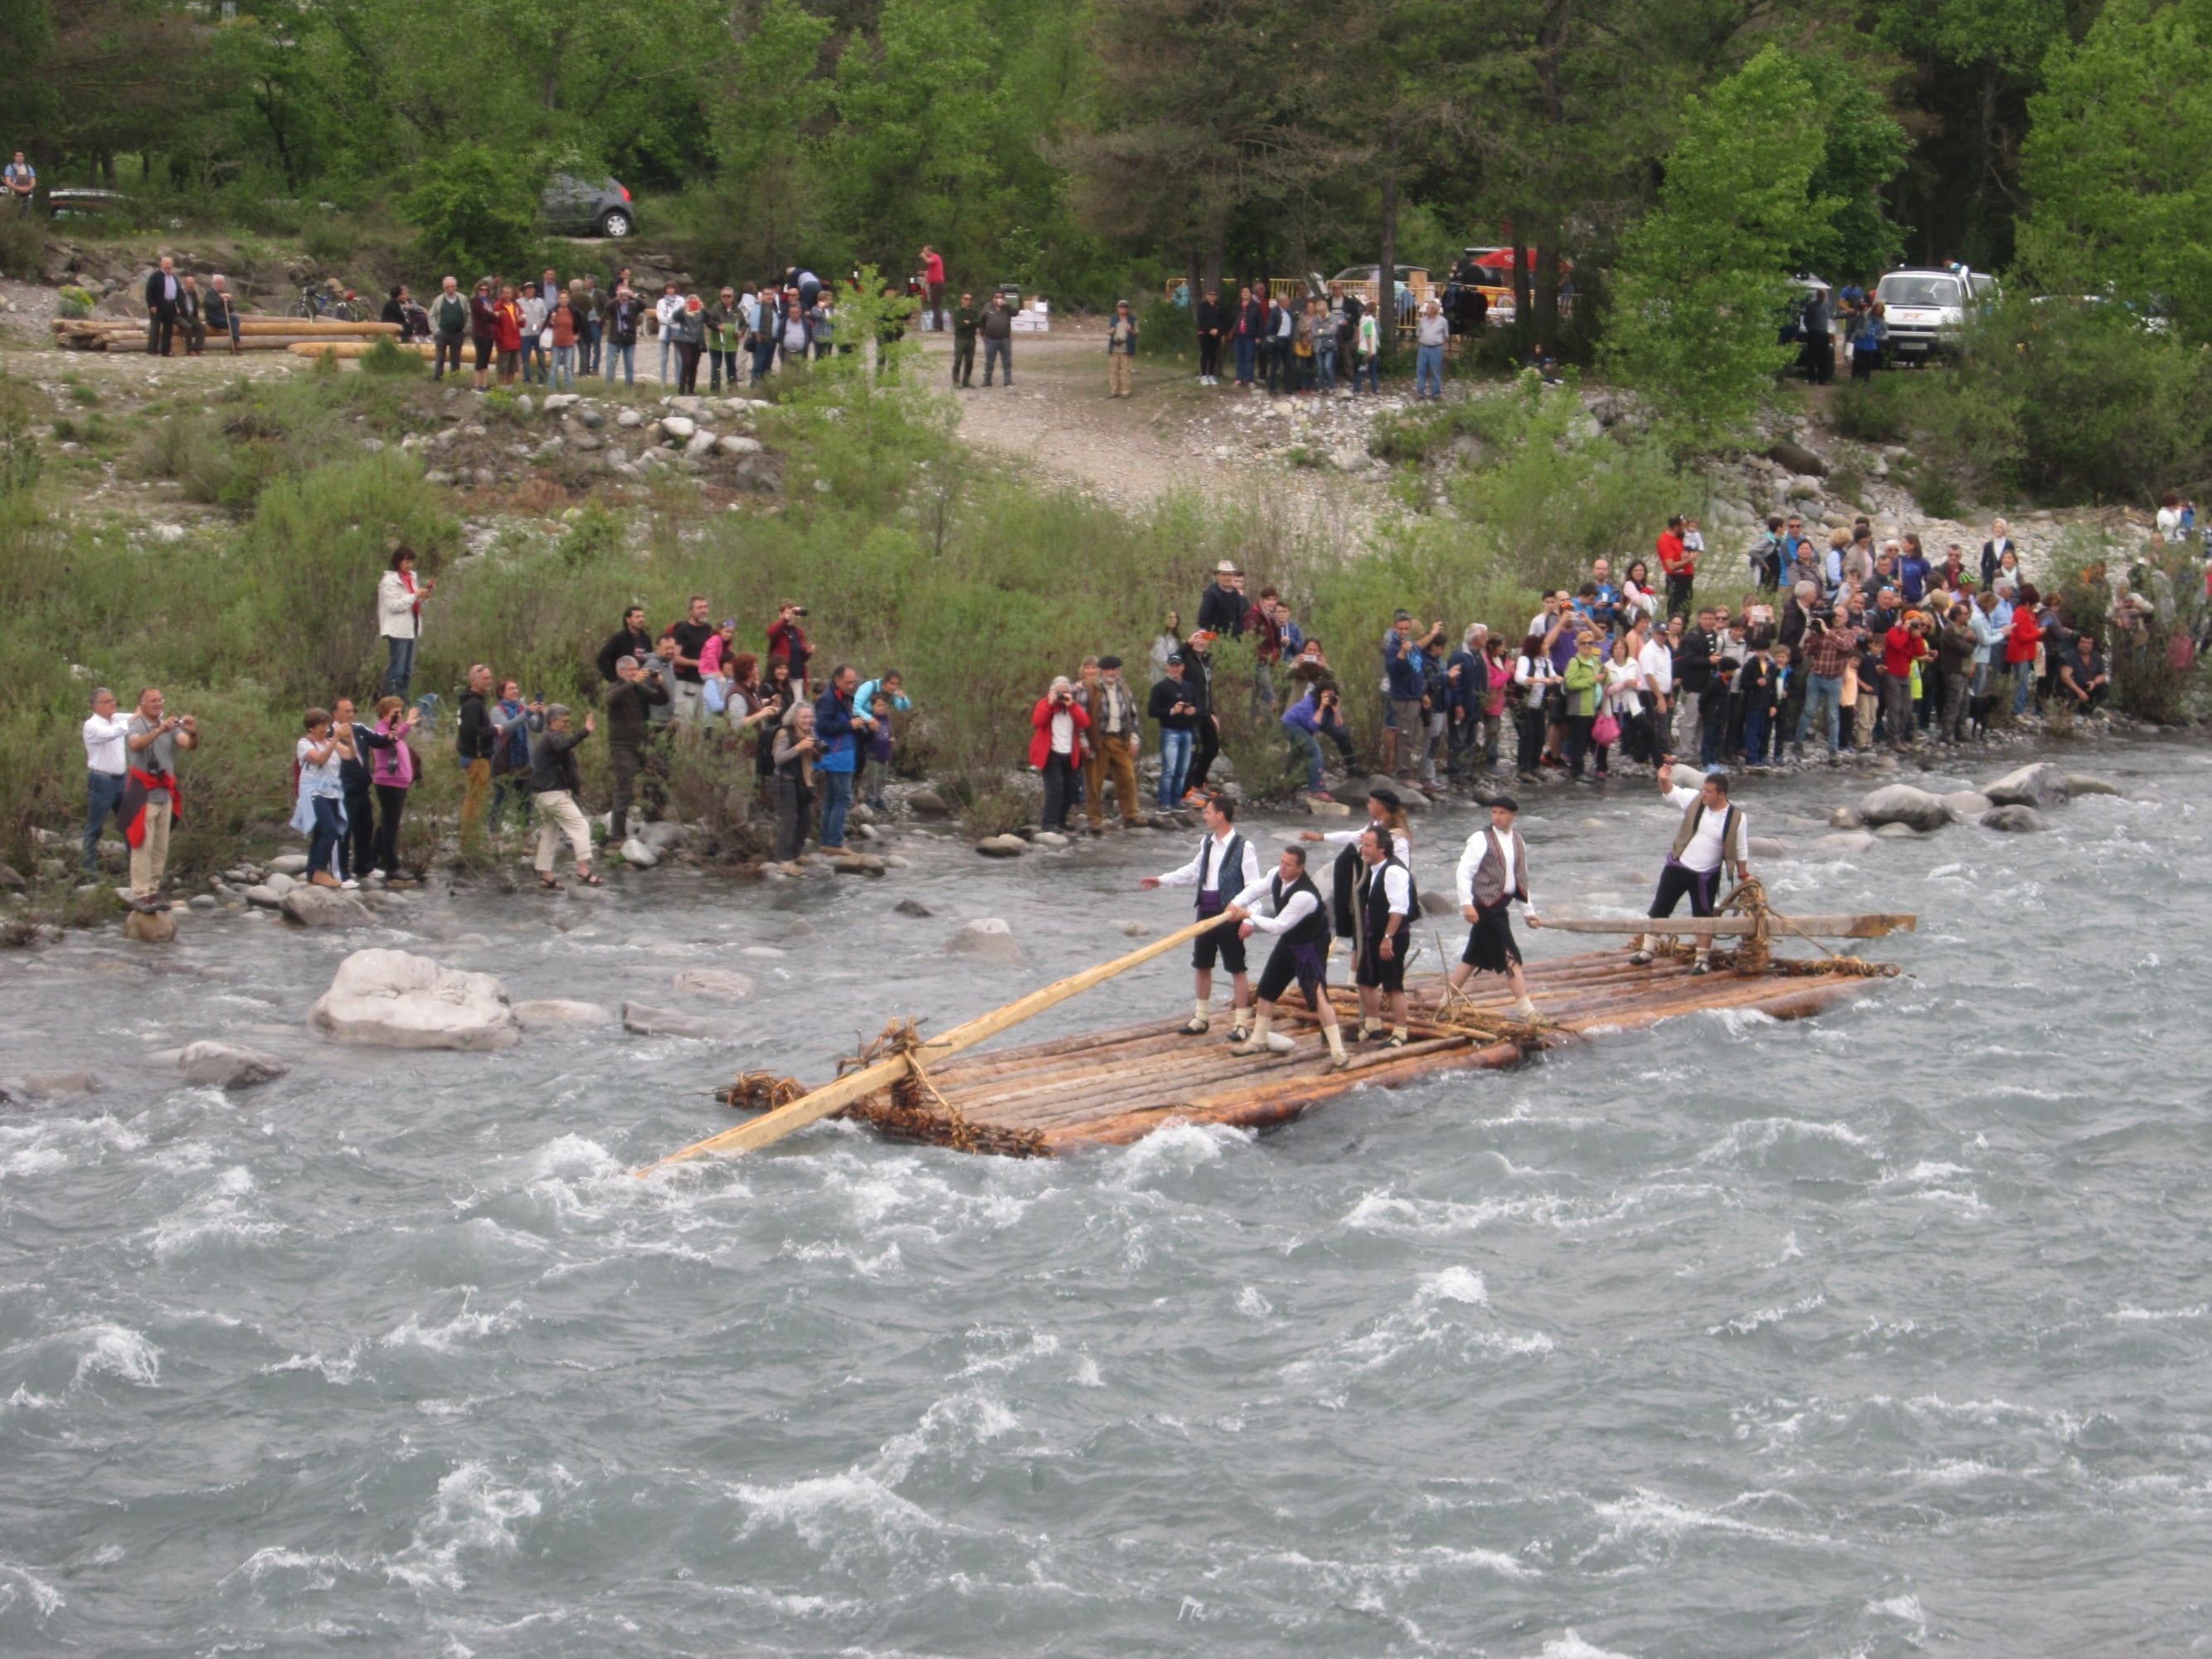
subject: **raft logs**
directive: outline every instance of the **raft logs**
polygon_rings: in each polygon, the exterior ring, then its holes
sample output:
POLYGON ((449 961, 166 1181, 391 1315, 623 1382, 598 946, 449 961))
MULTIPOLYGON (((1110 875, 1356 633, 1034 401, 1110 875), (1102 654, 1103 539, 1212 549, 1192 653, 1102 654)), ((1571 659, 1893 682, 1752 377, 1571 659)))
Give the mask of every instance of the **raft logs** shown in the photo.
MULTIPOLYGON (((252 316, 240 318, 240 349, 252 351, 283 350, 295 344, 356 345, 364 349, 378 337, 398 337, 399 325, 383 322, 352 322, 252 316)), ((50 325, 58 344, 82 350, 144 353, 149 326, 143 319, 90 318, 55 318, 50 325)), ((209 356, 226 355, 229 346, 224 333, 210 330, 205 349, 209 356)))

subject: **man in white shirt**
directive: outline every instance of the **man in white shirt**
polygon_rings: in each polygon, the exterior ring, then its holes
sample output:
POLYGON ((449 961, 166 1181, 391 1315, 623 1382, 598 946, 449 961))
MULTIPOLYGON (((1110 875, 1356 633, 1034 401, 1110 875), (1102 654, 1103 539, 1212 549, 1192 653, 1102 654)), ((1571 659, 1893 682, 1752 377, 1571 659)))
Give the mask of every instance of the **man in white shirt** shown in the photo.
POLYGON ((1459 993, 1475 972, 1504 974, 1516 999, 1512 1012, 1516 1018, 1532 1021, 1538 1017, 1522 973, 1522 958, 1510 927, 1510 905, 1517 898, 1530 927, 1541 926, 1528 894, 1527 846, 1515 826, 1518 806, 1513 797, 1500 795, 1491 802, 1492 824, 1468 839, 1455 872, 1455 892, 1463 918, 1472 926, 1461 961, 1451 968, 1447 980, 1450 993, 1459 993))
MULTIPOLYGON (((1145 890, 1188 885, 1198 888, 1196 910, 1200 919, 1224 915, 1235 896, 1255 886, 1261 880, 1258 854, 1234 828, 1235 803, 1217 797, 1207 801, 1204 811, 1207 834, 1190 863, 1161 876, 1144 878, 1139 884, 1145 890)), ((1232 1043, 1242 1043, 1249 1040, 1248 1012, 1252 998, 1243 942, 1236 921, 1228 920, 1199 937, 1194 948, 1194 1006, 1192 1018, 1182 1030, 1183 1035, 1202 1035, 1209 1029, 1212 971, 1218 957, 1232 976, 1232 1043)))
POLYGON ((1275 1020, 1275 1006, 1294 982, 1305 994, 1306 1006, 1321 1022, 1321 1032, 1328 1043, 1329 1070, 1339 1073, 1352 1063, 1328 995, 1329 912, 1307 870, 1304 848, 1285 846, 1273 874, 1241 891, 1226 912, 1240 939, 1250 939, 1255 933, 1271 934, 1276 943, 1260 974, 1259 1000, 1250 1039, 1230 1051, 1237 1054, 1289 1054, 1294 1046, 1288 1036, 1267 1029, 1275 1020))
POLYGON ((1631 636, 1632 652, 1643 675, 1649 702, 1644 716, 1647 725, 1647 747, 1649 755, 1657 756, 1671 746, 1664 735, 1671 731, 1674 716, 1673 652, 1667 638, 1655 632, 1650 618, 1640 621, 1631 636))
POLYGON ((684 308, 684 302, 674 281, 665 283, 663 295, 655 302, 654 312, 657 321, 660 350, 659 381, 664 386, 669 383, 671 377, 671 361, 675 342, 672 325, 684 308))
MULTIPOLYGON (((1674 787, 1671 756, 1655 770, 1661 795, 1684 813, 1649 914, 1653 920, 1671 916, 1684 896, 1690 899, 1692 916, 1712 916, 1718 880, 1733 866, 1737 883, 1747 879, 1747 816, 1729 803, 1728 774, 1717 767, 1706 773, 1699 787, 1674 787)), ((1701 975, 1710 971, 1711 934, 1698 936, 1692 973, 1701 975)), ((1631 963, 1642 966, 1652 962, 1656 933, 1642 934, 1631 963)))
POLYGON ((1382 1035, 1379 1016, 1387 1010, 1390 1023, 1385 1047, 1403 1048, 1410 1040, 1404 979, 1407 947, 1407 928, 1413 913, 1413 889, 1409 872, 1396 858, 1385 827, 1370 823, 1357 842, 1364 869, 1354 900, 1357 950, 1355 977, 1362 1007, 1362 1040, 1382 1035))
POLYGON ((127 751, 128 719, 118 717, 113 692, 103 686, 94 694, 91 714, 84 723, 82 734, 88 757, 87 814, 82 840, 82 869, 88 878, 98 874, 97 851, 99 839, 109 817, 119 814, 128 769, 127 751))

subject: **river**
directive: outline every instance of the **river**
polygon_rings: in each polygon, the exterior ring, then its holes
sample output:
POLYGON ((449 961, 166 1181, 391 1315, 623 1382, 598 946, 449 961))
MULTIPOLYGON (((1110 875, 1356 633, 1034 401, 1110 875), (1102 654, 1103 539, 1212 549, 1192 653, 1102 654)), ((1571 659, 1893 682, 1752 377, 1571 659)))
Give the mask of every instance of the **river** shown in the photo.
MULTIPOLYGON (((0 958, 0 1073, 88 1067, 103 1093, 0 1110, 0 1643, 6 1653, 1127 1655, 1862 1656, 2203 1650, 2212 1540, 2212 1141, 2201 1066, 2212 761, 2192 747, 2142 742, 2055 757, 2124 791, 2052 809, 2050 834, 2003 836, 1965 826, 1839 858, 1803 856, 1860 781, 1826 773, 1746 786, 1754 830, 1793 847, 1759 872, 1785 910, 1915 909, 1922 929, 1876 947, 1913 975, 1809 1022, 1698 1017, 1499 1073, 1353 1095, 1273 1135, 1170 1129, 1130 1150, 1028 1163, 895 1145, 833 1122, 757 1158, 636 1182, 627 1170, 729 1121, 705 1090, 753 1066, 818 1079, 894 1012, 950 1023, 1129 945, 1117 922, 1176 923, 1182 904, 1133 888, 1181 844, 1143 836, 990 865, 953 841, 913 844, 896 879, 747 887, 663 870, 600 898, 420 897, 375 939, 501 975, 513 996, 647 1000, 727 1018, 726 1043, 564 1026, 490 1056, 325 1048, 301 1023, 350 942, 260 919, 199 919, 159 954, 101 933, 0 958), (292 1057, 290 1076, 235 1096, 179 1084, 167 1054, 195 1036, 227 1036, 292 1057), (963 919, 1010 921, 1030 963, 1000 968, 941 954, 963 919), (669 975, 709 964, 756 977, 746 1001, 685 999, 669 975)), ((1648 782, 1546 793, 1526 815, 1539 898, 1553 909, 1642 903, 1668 833, 1648 782)), ((1119 979, 1039 1034, 1187 1007, 1188 975, 1168 963, 1119 979)), ((1423 884, 1442 889, 1470 811, 1418 824, 1423 884)), ((1538 934, 1532 956, 1590 944, 1538 934)))

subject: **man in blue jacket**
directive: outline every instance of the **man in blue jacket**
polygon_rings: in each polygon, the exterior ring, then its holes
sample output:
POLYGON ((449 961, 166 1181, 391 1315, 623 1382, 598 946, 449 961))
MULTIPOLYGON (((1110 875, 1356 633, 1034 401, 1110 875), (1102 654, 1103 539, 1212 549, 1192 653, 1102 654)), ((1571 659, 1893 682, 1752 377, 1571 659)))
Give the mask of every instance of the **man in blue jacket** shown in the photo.
POLYGON ((1409 611, 1399 610, 1382 639, 1382 652, 1388 707, 1385 720, 1383 770, 1387 775, 1395 771, 1401 757, 1409 769, 1419 758, 1424 737, 1423 702, 1425 690, 1415 647, 1411 637, 1413 619, 1409 611))
POLYGON ((839 665, 815 707, 815 736, 823 753, 814 767, 824 787, 820 850, 833 854, 844 852, 844 827, 852 803, 860 738, 873 732, 873 720, 854 708, 859 683, 858 672, 848 665, 839 665))

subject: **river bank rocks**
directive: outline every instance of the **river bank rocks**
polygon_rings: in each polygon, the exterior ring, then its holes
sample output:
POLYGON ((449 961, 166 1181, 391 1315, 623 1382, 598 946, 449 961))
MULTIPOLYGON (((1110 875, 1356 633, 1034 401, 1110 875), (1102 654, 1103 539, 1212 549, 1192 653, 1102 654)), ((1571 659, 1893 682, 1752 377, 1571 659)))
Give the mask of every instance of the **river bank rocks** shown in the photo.
POLYGON ((662 1009, 634 1001, 623 1002, 621 1018, 624 1029, 634 1035, 669 1036, 702 1041, 720 1040, 729 1034, 713 1019, 676 1011, 662 1009))
POLYGON ((2033 807, 2021 805, 2006 805, 1993 807, 1981 816, 1978 821, 1983 828, 1999 832, 2022 833, 2043 831, 2049 828, 2048 822, 2033 807))
POLYGON ((489 1052, 515 1046, 522 1032, 501 983, 491 975, 450 969, 428 958, 386 948, 353 952, 340 966, 329 990, 313 1005, 307 1018, 311 1028, 339 1043, 402 1048, 489 1052))
POLYGON ((2020 805, 2032 807, 2045 807, 2064 803, 2071 795, 2068 775, 2050 763, 2038 763, 2021 767, 1984 787, 1982 793, 1996 806, 2020 805))
POLYGON ((603 1025, 615 1023, 616 1015, 600 1004, 561 999, 538 999, 514 1003, 511 1008, 516 1018, 526 1029, 564 1025, 603 1025))
POLYGON ((177 936, 177 925, 173 913, 160 910, 149 911, 133 910, 125 919, 125 937, 137 944, 165 945, 173 942, 177 936))
POLYGON ((353 894, 342 890, 298 884, 282 895, 276 908, 288 921, 309 927, 344 928, 374 926, 374 919, 366 904, 353 894))
POLYGON ((982 918, 967 923, 945 945, 945 954, 972 957, 1001 965, 1019 966, 1027 961, 1007 922, 1000 918, 982 918))
POLYGON ((288 1063, 276 1056, 250 1048, 204 1039, 191 1043, 179 1054, 178 1068, 188 1082, 228 1090, 254 1086, 285 1075, 290 1068, 288 1063))
POLYGON ((1878 829, 1899 823, 1922 833, 1942 829, 1954 821, 1952 810, 1941 797, 1913 786, 1899 783, 1887 785, 1867 794, 1858 804, 1856 811, 1862 824, 1878 829))

